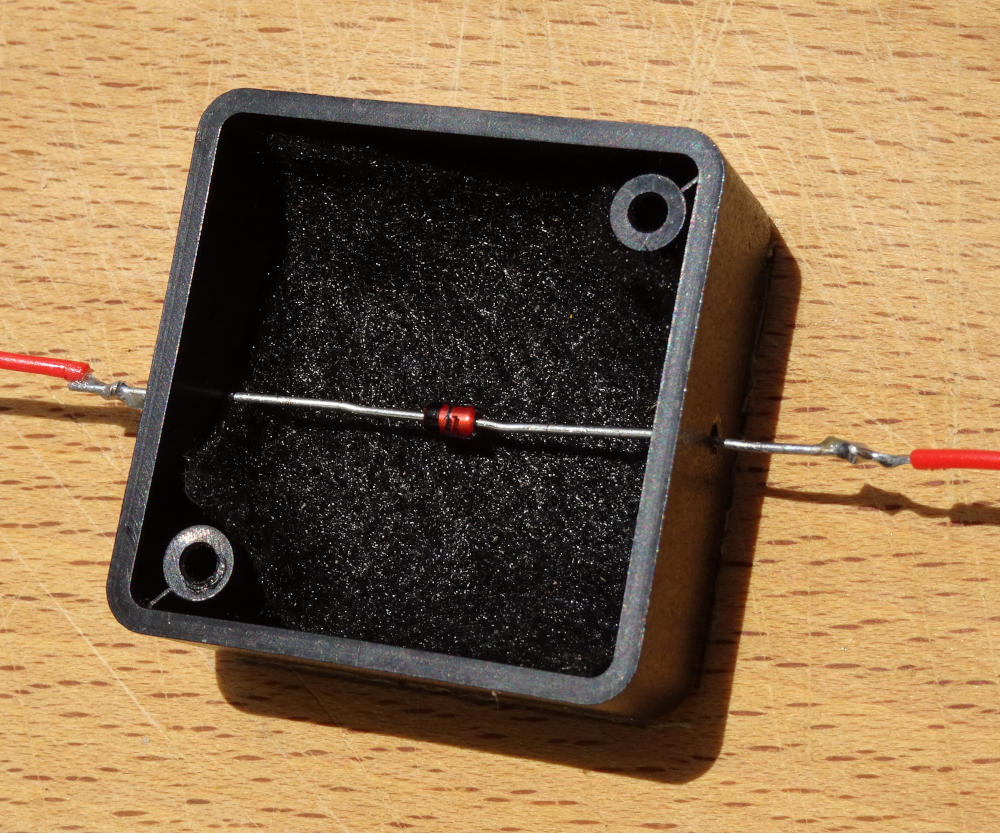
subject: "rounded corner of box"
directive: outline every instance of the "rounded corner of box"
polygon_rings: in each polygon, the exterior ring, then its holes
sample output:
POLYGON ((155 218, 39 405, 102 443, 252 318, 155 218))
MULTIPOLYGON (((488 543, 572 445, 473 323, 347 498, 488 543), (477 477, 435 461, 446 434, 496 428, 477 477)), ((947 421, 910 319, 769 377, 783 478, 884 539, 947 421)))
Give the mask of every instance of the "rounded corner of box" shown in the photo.
POLYGON ((149 611, 139 605, 131 595, 126 575, 115 570, 113 565, 106 584, 106 596, 109 608, 117 621, 129 630, 144 633, 147 629, 145 625, 149 611))
POLYGON ((217 137, 227 121, 235 116, 248 112, 253 112, 257 109, 256 104, 265 91, 249 88, 237 88, 225 92, 216 97, 204 110, 199 123, 197 131, 198 137, 210 136, 217 137))

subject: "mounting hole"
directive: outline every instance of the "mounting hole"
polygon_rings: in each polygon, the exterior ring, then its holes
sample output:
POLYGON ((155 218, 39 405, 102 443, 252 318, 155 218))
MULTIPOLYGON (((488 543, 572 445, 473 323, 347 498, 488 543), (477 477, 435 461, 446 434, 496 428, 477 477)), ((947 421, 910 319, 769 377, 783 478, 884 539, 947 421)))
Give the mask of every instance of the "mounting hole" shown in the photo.
POLYGON ((669 216, 669 211, 666 201, 660 194, 650 191, 636 195, 629 205, 627 213, 628 220, 633 227, 640 232, 647 233, 653 232, 663 226, 669 216))
POLYGON ((166 548, 163 561, 163 573, 169 588, 178 597, 190 601, 204 601, 213 597, 223 590, 231 577, 234 565, 233 549, 227 537, 216 528, 206 525, 195 525, 187 528, 175 535, 166 548))
POLYGON ((609 217, 613 231, 620 242, 633 249, 640 251, 654 251, 664 247, 674 240, 683 228, 686 218, 686 202, 683 194, 673 181, 661 174, 643 174, 627 181, 615 194, 610 209, 609 217))
POLYGON ((219 560, 214 548, 203 542, 195 542, 184 549, 179 558, 179 568, 182 576, 187 583, 192 586, 202 586, 207 585, 214 575, 218 566, 219 560))

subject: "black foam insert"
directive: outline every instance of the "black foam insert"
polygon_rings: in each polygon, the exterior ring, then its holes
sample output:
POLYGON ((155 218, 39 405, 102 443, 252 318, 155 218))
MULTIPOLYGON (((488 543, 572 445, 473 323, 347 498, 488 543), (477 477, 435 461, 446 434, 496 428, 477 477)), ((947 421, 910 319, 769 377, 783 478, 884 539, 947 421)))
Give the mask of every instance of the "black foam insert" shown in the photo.
MULTIPOLYGON (((564 147, 508 142, 337 134, 269 128, 260 138, 246 176, 260 177, 279 198, 277 248, 243 389, 413 409, 433 400, 477 405, 485 417, 502 420, 648 426, 652 421, 686 233, 658 253, 636 253, 616 241, 607 217, 614 191, 629 177, 652 170, 648 156, 619 151, 593 157, 564 147)), ((427 437, 418 425, 378 423, 329 414, 231 404, 207 440, 188 455, 185 484, 189 498, 251 558, 262 585, 269 620, 294 629, 587 676, 604 671, 613 654, 647 449, 643 441, 478 437, 468 442, 427 437)), ((690 171, 667 170, 657 169, 679 179, 690 171)))

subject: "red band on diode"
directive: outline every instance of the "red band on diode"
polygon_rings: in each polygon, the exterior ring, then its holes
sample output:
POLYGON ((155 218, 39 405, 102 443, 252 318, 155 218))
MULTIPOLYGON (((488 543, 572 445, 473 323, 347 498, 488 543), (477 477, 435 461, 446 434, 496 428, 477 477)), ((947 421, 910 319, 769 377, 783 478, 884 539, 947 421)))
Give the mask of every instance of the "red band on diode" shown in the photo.
POLYGON ((457 406, 446 403, 435 403, 424 407, 424 426, 429 432, 444 436, 467 439, 476 435, 476 408, 468 406, 457 406))

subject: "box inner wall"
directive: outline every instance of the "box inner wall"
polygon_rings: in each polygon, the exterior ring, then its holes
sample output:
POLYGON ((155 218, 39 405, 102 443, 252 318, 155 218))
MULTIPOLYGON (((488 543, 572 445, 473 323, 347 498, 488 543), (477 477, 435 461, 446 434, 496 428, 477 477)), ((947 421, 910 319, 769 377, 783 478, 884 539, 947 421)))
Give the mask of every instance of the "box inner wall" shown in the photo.
MULTIPOLYGON (((432 400, 477 405, 486 417, 502 420, 644 426, 652 423, 686 233, 658 253, 635 252, 613 235, 607 213, 618 186, 637 174, 659 172, 684 185, 695 175, 688 158, 673 155, 247 118, 228 126, 220 144, 211 200, 221 201, 237 181, 243 202, 228 221, 220 210, 205 224, 201 246, 266 235, 269 256, 242 266, 255 303, 239 389, 415 409, 432 400), (259 212, 246 194, 262 194, 259 212)), ((258 620, 300 630, 585 676, 602 672, 612 659, 647 450, 642 441, 480 438, 464 441, 429 438, 416 426, 352 420, 335 415, 232 405, 188 447, 183 485, 195 509, 229 536, 263 590, 258 620)), ((215 338, 228 338, 223 315, 215 338)), ((195 281, 211 278, 196 268, 195 281)))

